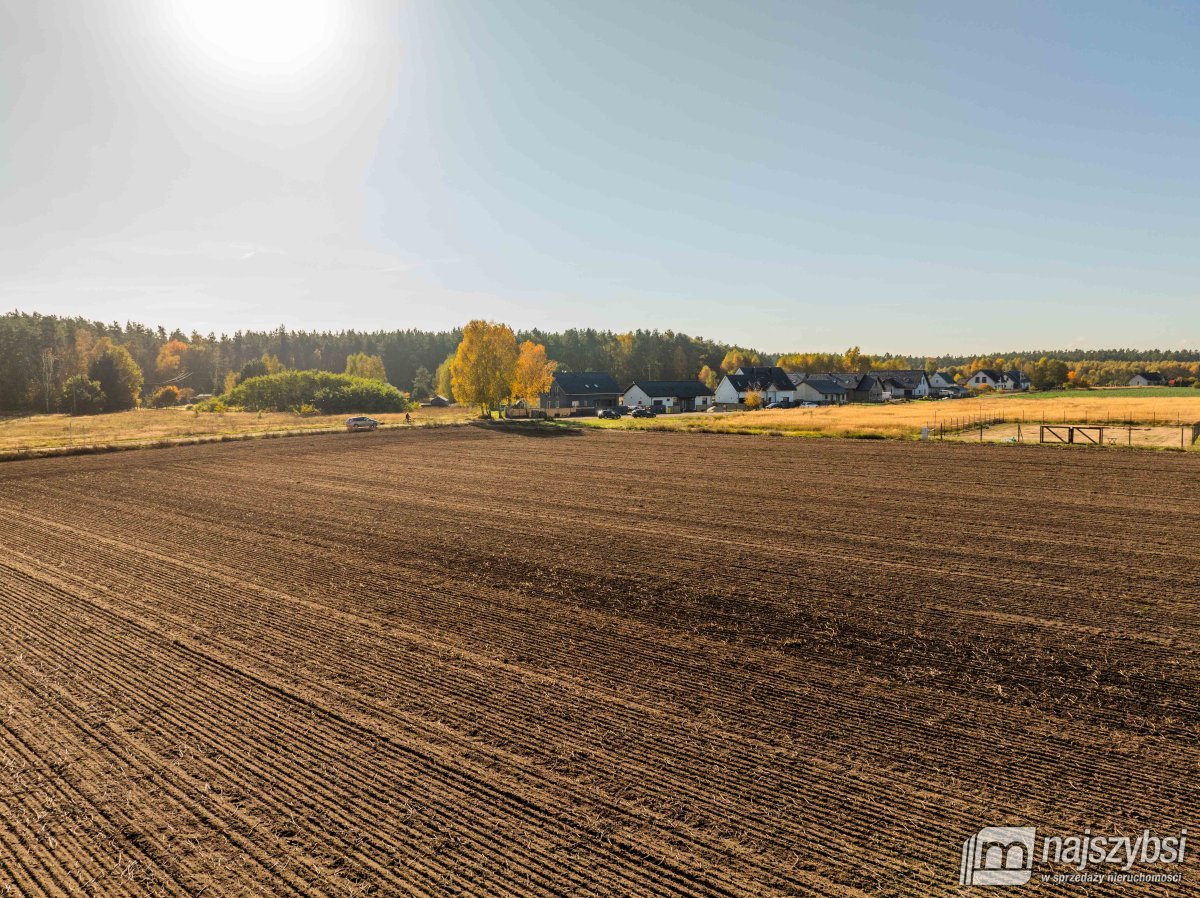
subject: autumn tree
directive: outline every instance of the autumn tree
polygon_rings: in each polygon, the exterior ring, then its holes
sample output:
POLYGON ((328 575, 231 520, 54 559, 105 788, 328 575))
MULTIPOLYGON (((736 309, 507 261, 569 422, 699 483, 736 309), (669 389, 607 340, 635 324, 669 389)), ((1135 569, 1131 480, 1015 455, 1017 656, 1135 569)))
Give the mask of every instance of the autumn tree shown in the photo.
POLYGON ((703 365, 698 375, 698 379, 706 385, 710 389, 715 390, 720 382, 720 377, 717 372, 707 365, 703 365))
POLYGON ((134 408, 138 403, 143 383, 143 375, 135 360, 124 347, 108 343, 91 362, 88 373, 88 379, 99 383, 104 398, 103 411, 110 412, 134 408))
POLYGON ((757 366, 762 364, 760 356, 756 353, 746 351, 739 348, 734 348, 727 352, 721 364, 721 369, 727 373, 732 373, 740 367, 747 366, 757 366))
POLYGON ((456 401, 453 390, 451 366, 456 353, 450 353, 444 361, 438 365, 434 377, 435 389, 438 394, 452 401, 456 401))
POLYGON ((518 356, 518 349, 514 333, 508 325, 480 320, 473 320, 464 328, 463 338, 456 351, 450 366, 453 391, 457 401, 470 405, 479 405, 482 417, 490 417, 490 411, 511 395, 511 389, 518 356))
POLYGON ((377 355, 370 355, 360 352, 351 355, 346 359, 345 374, 383 382, 388 382, 387 372, 381 357, 377 355))
POLYGON ((532 408, 542 394, 549 391, 557 363, 548 359, 544 345, 527 340, 520 346, 511 386, 511 395, 524 400, 527 408, 532 408))
POLYGON ((762 393, 756 390, 750 390, 745 394, 744 401, 745 408, 749 410, 755 410, 761 408, 764 402, 764 398, 762 393))
POLYGON ((190 348, 187 343, 177 339, 173 339, 162 345, 158 352, 155 367, 155 373, 160 383, 174 380, 187 372, 186 358, 190 348))

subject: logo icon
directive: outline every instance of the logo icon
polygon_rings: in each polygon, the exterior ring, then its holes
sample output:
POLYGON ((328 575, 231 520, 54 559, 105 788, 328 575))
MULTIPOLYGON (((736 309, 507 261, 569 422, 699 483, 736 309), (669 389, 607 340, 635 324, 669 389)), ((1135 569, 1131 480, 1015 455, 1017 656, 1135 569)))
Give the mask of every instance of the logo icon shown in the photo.
POLYGON ((1035 827, 986 827, 963 842, 959 881, 961 885, 1021 885, 1027 883, 1031 877, 1034 857, 1035 827))

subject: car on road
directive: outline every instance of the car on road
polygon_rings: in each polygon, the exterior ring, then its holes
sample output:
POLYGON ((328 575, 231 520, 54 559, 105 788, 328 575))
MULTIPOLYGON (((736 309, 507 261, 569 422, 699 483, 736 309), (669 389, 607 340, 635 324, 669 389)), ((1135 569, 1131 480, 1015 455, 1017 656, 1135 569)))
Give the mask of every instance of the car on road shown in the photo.
POLYGON ((632 409, 630 415, 634 418, 652 418, 656 417, 656 413, 652 409, 641 407, 632 409))
POLYGON ((352 432, 359 431, 375 431, 379 425, 378 421, 366 416, 356 416, 347 419, 346 424, 347 430, 352 432))
POLYGON ((621 418, 620 414, 615 408, 605 408, 598 411, 597 416, 599 419, 614 420, 621 418))

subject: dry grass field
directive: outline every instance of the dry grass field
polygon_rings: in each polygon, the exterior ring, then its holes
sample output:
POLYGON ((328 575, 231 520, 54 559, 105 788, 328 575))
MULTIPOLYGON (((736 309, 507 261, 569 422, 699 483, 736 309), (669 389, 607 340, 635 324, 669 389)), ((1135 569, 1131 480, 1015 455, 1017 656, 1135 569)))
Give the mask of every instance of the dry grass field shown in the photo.
MULTIPOLYGON (((1193 824, 1200 781, 1200 458, 1190 454, 1049 452, 991 445, 785 440, 554 428, 459 427, 292 439, 17 462, 0 468, 0 886, 18 895, 956 896, 962 841, 984 825, 1035 825, 1047 832, 1161 833, 1193 824)), ((1120 894, 1194 895, 1200 873, 1189 853, 1183 886, 1120 886, 1120 894)), ((1081 886, 1027 886, 1029 894, 1095 894, 1081 886)))
MULTIPOLYGON (((144 408, 119 413, 74 417, 63 414, 0 418, 0 453, 28 450, 50 450, 91 446, 134 446, 168 441, 195 442, 268 433, 320 432, 343 430, 347 415, 303 417, 292 413, 256 412, 198 413, 182 408, 151 409, 144 408)), ((416 424, 455 423, 467 420, 471 412, 459 408, 423 409, 412 412, 416 424)), ((385 426, 404 423, 402 413, 375 415, 385 426)))
POLYGON ((623 429, 806 435, 832 437, 858 437, 870 435, 902 439, 917 438, 922 427, 972 418, 1002 417, 1013 420, 1083 423, 1107 420, 1147 423, 1200 422, 1200 391, 1171 391, 1165 396, 1148 389, 1139 395, 1128 395, 1130 391, 1097 390, 1010 396, 994 394, 976 399, 917 401, 880 405, 859 404, 811 409, 758 410, 753 412, 701 413, 642 419, 623 418, 619 421, 601 421, 594 419, 571 419, 573 423, 623 429))

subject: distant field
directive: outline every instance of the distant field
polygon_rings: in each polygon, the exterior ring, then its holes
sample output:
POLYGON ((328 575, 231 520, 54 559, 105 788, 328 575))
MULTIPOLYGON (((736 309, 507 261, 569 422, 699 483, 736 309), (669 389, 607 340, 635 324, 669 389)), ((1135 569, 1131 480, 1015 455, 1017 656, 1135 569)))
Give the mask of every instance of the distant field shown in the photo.
MULTIPOLYGON (((1001 417, 1009 421, 1085 423, 1107 420, 1151 424, 1200 422, 1200 390, 1185 388, 1120 388, 1110 390, 1046 392, 1013 396, 996 394, 974 399, 712 414, 703 413, 611 422, 590 418, 570 419, 569 425, 619 429, 795 435, 799 436, 916 439, 922 427, 961 423, 963 419, 1001 417)), ((0 418, 0 455, 28 452, 53 452, 103 446, 124 448, 172 442, 192 442, 245 438, 258 435, 339 430, 344 426, 345 415, 304 417, 288 413, 229 412, 196 414, 185 409, 140 409, 116 414, 78 417, 58 414, 0 418)), ((473 409, 457 407, 414 411, 414 423, 421 426, 464 422, 476 417, 473 409)), ((403 425, 404 414, 376 415, 385 427, 403 425)))
POLYGON ((1112 388, 1099 388, 1087 391, 1065 391, 1061 390, 1032 392, 1000 398, 1051 399, 1072 398, 1082 395, 1112 397, 1133 397, 1154 399, 1164 397, 1191 397, 1200 398, 1200 390, 1190 387, 1116 387, 1112 388))
MULTIPOLYGON (((200 441, 228 436, 245 436, 264 433, 321 431, 343 429, 347 415, 304 417, 289 413, 228 412, 223 414, 209 413, 197 414, 182 408, 163 409, 141 409, 105 415, 73 417, 62 414, 0 418, 0 453, 28 450, 50 450, 96 446, 151 444, 166 440, 200 441)), ((412 413, 415 424, 424 425, 466 420, 470 413, 460 408, 422 409, 412 413)), ((402 414, 375 415, 386 426, 404 423, 402 414)))
POLYGON ((1017 396, 992 395, 974 399, 919 401, 881 405, 854 405, 808 409, 763 410, 750 412, 700 413, 603 422, 594 418, 570 419, 570 423, 587 426, 641 430, 665 430, 833 437, 872 437, 910 439, 918 436, 923 426, 956 425, 965 419, 1000 417, 1034 423, 1047 422, 1087 423, 1105 420, 1151 424, 1200 421, 1200 391, 1185 388, 1176 391, 1167 389, 1072 391, 1017 396))

